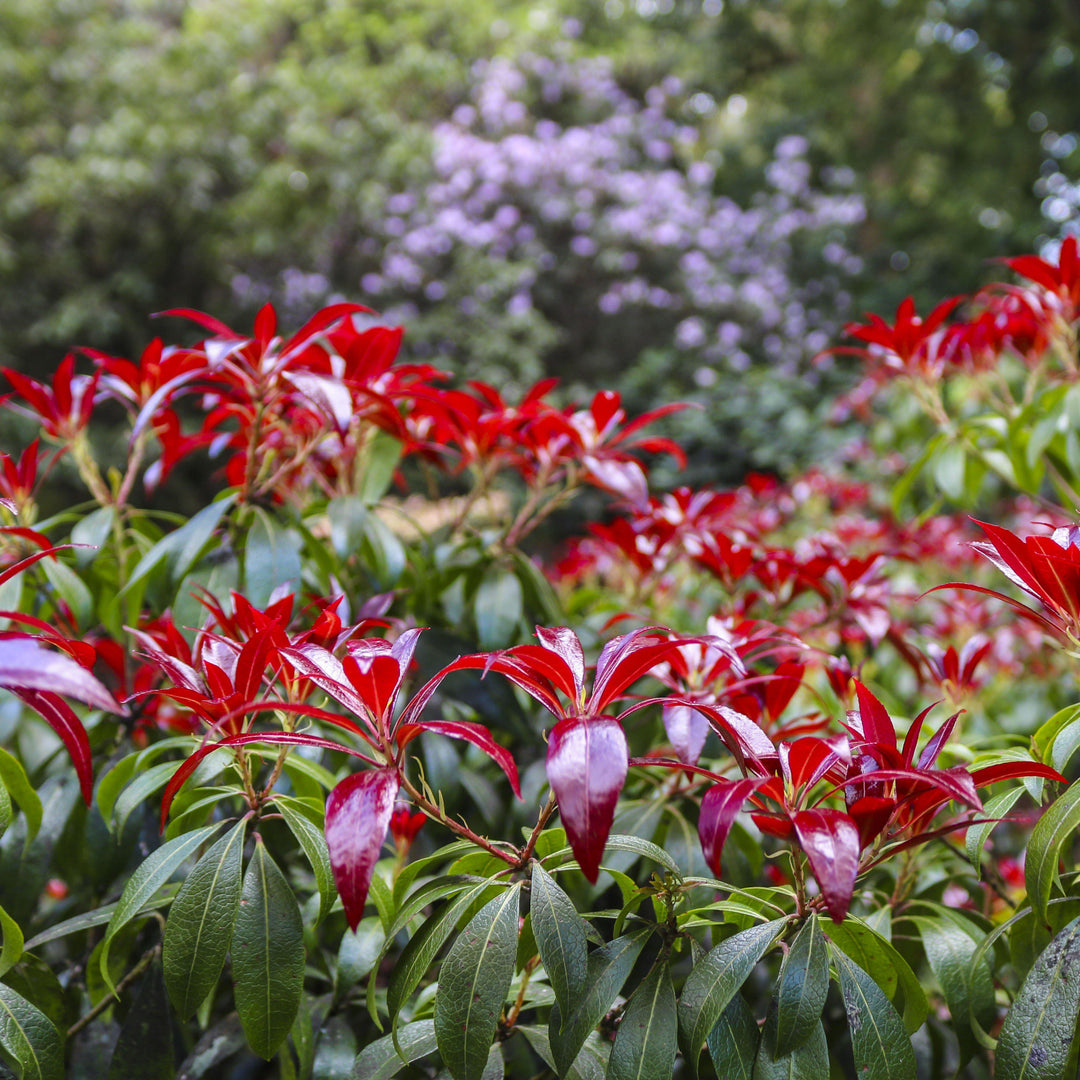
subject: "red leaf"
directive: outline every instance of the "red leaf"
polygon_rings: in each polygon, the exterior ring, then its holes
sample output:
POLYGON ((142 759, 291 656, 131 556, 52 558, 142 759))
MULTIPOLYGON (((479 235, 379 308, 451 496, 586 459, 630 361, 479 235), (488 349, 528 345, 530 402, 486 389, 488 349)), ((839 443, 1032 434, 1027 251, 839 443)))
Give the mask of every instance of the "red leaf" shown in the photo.
POLYGON ((570 671, 572 688, 556 683, 567 695, 577 701, 584 693, 585 663, 582 647, 576 633, 568 627, 544 628, 537 625, 535 632, 543 647, 556 654, 565 664, 570 671))
POLYGON ((403 747, 424 730, 467 741, 478 747, 496 762, 506 775, 516 796, 520 799, 521 795, 519 780, 516 765, 513 758, 507 749, 496 743, 487 728, 480 724, 462 721, 442 720, 427 720, 422 722, 402 725, 397 729, 396 738, 399 746, 403 747))
POLYGON ((806 855, 813 873, 821 889, 827 911, 835 922, 842 922, 847 913, 858 872, 860 845, 859 829, 847 814, 835 809, 810 809, 796 812, 791 818, 799 841, 806 855))
POLYGON ((600 861, 611 826, 617 801, 625 780, 628 762, 628 748, 625 736, 617 721, 597 716, 588 720, 567 719, 557 723, 549 736, 546 769, 551 787, 558 801, 563 824, 572 850, 587 879, 594 884, 598 877, 600 861))
POLYGON ((867 741, 882 746, 897 749, 897 737, 893 722, 883 705, 859 680, 855 680, 863 734, 867 741))
POLYGON ((69 705, 57 693, 12 687, 11 691, 42 716, 59 736, 72 759, 79 780, 81 792, 88 807, 91 803, 93 782, 92 753, 85 728, 69 705))
POLYGON ((0 637, 0 686, 16 691, 29 690, 51 692, 76 698, 92 706, 120 715, 127 715, 127 710, 117 702, 102 683, 88 671, 68 656, 44 647, 34 638, 27 636, 0 637))
POLYGON ((1063 775, 1048 765, 1033 761, 1007 761, 973 770, 970 775, 975 788, 985 787, 1003 780, 1030 777, 1039 777, 1065 783, 1069 783, 1063 775))
POLYGON ((672 654, 677 654, 683 641, 666 637, 657 641, 658 627, 646 627, 611 640, 603 648, 597 663, 592 696, 589 705, 593 715, 600 715, 610 702, 651 669, 672 654))
POLYGON ((744 778, 739 780, 715 784, 703 796, 698 825, 699 837, 706 861, 717 878, 721 877, 721 857, 722 849, 734 821, 747 797, 762 784, 764 778, 744 778))
POLYGON ((666 732, 679 760, 692 765, 697 763, 710 728, 708 719, 704 713, 688 704, 680 703, 664 706, 662 715, 666 732))
POLYGON ((351 929, 355 931, 361 919, 373 872, 387 833, 399 787, 399 779, 396 769, 386 768, 354 773, 339 783, 329 795, 326 803, 325 834, 335 881, 351 929))
POLYGON ((893 798, 866 795, 854 800, 848 808, 848 814, 855 821, 858 828, 861 849, 870 845, 879 835, 887 824, 897 804, 893 798))

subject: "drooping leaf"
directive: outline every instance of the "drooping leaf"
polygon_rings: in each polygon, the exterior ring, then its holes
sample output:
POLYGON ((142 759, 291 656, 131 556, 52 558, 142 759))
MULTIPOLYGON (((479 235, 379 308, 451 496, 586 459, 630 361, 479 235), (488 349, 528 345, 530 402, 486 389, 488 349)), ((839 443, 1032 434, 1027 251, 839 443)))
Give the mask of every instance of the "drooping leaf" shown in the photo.
POLYGON ((356 1058, 352 1080, 389 1080, 408 1064, 434 1052, 437 1045, 434 1020, 425 1019, 401 1026, 394 1035, 384 1036, 365 1047, 356 1058))
POLYGON ((777 919, 737 933, 708 952, 694 967, 685 980, 678 1008, 679 1043, 692 1076, 696 1076, 701 1049, 729 1003, 739 991, 756 964, 772 946, 787 920, 777 919))
POLYGON ((176 1073, 176 1063, 173 1051, 172 1022, 160 962, 153 962, 147 972, 138 994, 125 1019, 112 1056, 106 1080, 174 1080, 176 1073))
POLYGON ((722 877, 721 862, 722 849, 736 817, 746 800, 762 783, 762 779, 750 777, 716 784, 710 787, 703 798, 698 823, 699 837, 706 862, 715 875, 722 877))
POLYGON ((628 748, 625 736, 618 722, 604 716, 582 720, 574 718, 560 721, 549 735, 546 770, 551 787, 558 801, 563 824, 571 847, 586 878, 591 882, 596 882, 606 839, 610 830, 618 797, 624 784, 628 765, 628 748))
POLYGON ((740 993, 736 993, 728 1003, 707 1037, 707 1045, 718 1077, 722 1077, 726 1080, 751 1080, 760 1040, 758 1025, 748 1004, 740 993))
POLYGON ((667 963, 661 962, 656 964, 634 991, 620 1022, 609 1060, 608 1077, 612 1080, 667 1080, 672 1074, 677 1047, 677 1023, 675 995, 667 963))
POLYGON ((530 909, 537 948, 557 1000, 564 1014, 569 1016, 576 1002, 578 992, 583 988, 587 969, 587 940, 582 920, 570 899, 541 866, 539 862, 534 862, 532 871, 530 909))
POLYGON ((61 740, 70 755, 78 777, 83 798, 88 806, 91 802, 93 785, 92 752, 85 728, 68 703, 56 693, 10 686, 8 689, 43 717, 61 740))
POLYGON ((820 887, 830 916, 838 923, 847 914, 858 870, 860 843, 858 827, 848 815, 836 809, 824 808, 797 811, 791 818, 798 838, 820 887))
POLYGON ((242 855, 247 822, 241 821, 207 850, 185 880, 170 909, 163 939, 163 957, 164 979, 171 1000, 183 1020, 191 1017, 216 984, 225 963, 241 898, 242 880, 242 855))
POLYGON ((1004 1020, 996 1049, 996 1076, 1013 1080, 1064 1080, 1071 1059, 1080 1007, 1080 980, 1075 977, 1076 966, 1080 961, 1080 918, 1076 918, 1054 937, 1028 973, 1004 1020))
POLYGON ((774 1058, 781 1058, 801 1047, 820 1026, 829 984, 829 963, 827 943, 819 927, 815 916, 811 916, 793 940, 781 966, 774 995, 776 1006, 774 1029, 767 1026, 767 1051, 774 1058))
POLYGON ((607 1012, 628 977, 651 931, 644 929, 618 938, 592 953, 588 959, 585 987, 573 1012, 563 1020, 558 1004, 552 1008, 549 1023, 549 1039, 558 1074, 564 1077, 574 1063, 587 1038, 607 1012))
POLYGON ((834 948, 831 953, 838 972, 851 1038, 856 1071, 861 1080, 916 1080, 915 1057, 911 1042, 901 1018, 873 978, 847 957, 843 951, 834 948))
POLYGON ((497 1023, 513 976, 517 939, 520 883, 487 903, 463 929, 442 964, 435 1002, 435 1030, 440 1053, 454 1080, 479 1080, 484 1073, 497 1023))
POLYGON ((350 928, 354 930, 362 917, 373 872, 386 836, 399 786, 398 774, 394 768, 384 768, 351 774, 338 784, 326 799, 325 835, 335 882, 342 901, 350 928))
POLYGON ((795 1048, 786 1054, 774 1057, 767 1045, 767 1039, 762 1040, 754 1063, 753 1080, 829 1080, 830 1075, 828 1042, 823 1023, 819 1018, 811 1028, 809 1036, 795 1048))
MULTIPOLYGON (((606 1059, 605 1052, 609 1044, 600 1041, 599 1035, 588 1040, 570 1068, 563 1074, 563 1080, 604 1080, 606 1072, 606 1059)), ((556 1070, 554 1054, 551 1047, 548 1028, 539 1026, 517 1024, 516 1028, 524 1037, 549 1068, 556 1070)))
POLYGON ((256 1054, 269 1061, 289 1032, 298 1008, 303 986, 304 964, 303 925, 297 901, 288 883, 256 833, 255 849, 244 876, 241 900, 235 923, 230 949, 237 1010, 249 1045, 256 1054))
POLYGON ((1033 829, 1029 838, 1025 860, 1025 876, 1030 903, 1037 919, 1045 924, 1047 920, 1047 906, 1057 874, 1061 850, 1066 840, 1080 824, 1080 784, 1074 783, 1069 789, 1062 793, 1043 815, 1033 829))
POLYGON ((61 1035, 51 1020, 34 1005, 8 986, 0 983, 0 1046, 15 1069, 18 1080, 63 1080, 64 1074, 63 1043, 61 1035))

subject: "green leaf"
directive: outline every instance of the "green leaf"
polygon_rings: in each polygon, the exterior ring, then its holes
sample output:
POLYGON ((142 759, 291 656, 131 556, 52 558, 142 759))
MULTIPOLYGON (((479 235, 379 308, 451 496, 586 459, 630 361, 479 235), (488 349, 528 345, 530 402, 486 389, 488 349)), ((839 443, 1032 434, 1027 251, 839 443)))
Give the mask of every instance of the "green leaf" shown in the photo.
POLYGON ((176 1074, 176 1065, 173 1049, 172 1021, 159 962, 153 962, 146 974, 139 992, 123 1024, 111 1061, 106 1080, 173 1080, 176 1074))
MULTIPOLYGON (((402 1005, 409 998, 459 921, 475 900, 494 883, 482 882, 460 894, 427 919, 403 948, 391 973, 387 993, 387 1008, 390 1019, 395 1019, 402 1005)), ((387 943, 391 942, 396 934, 387 934, 387 943)))
POLYGON ((753 1013, 741 993, 736 993, 724 1009, 720 1017, 709 1034, 706 1043, 718 1077, 722 1077, 726 1080, 751 1080, 759 1043, 759 1029, 753 1013))
POLYGON ((317 922, 321 922, 331 910, 338 897, 324 833, 303 814, 293 800, 279 796, 274 800, 284 819, 303 850, 312 868, 320 898, 317 922))
POLYGON ((1080 961, 1080 918, 1076 918, 1056 935, 1038 958, 1026 977, 1004 1021, 996 1049, 996 1076, 1010 1080, 1063 1080, 1070 1062, 1080 1005, 1080 979, 1076 979, 1076 966, 1080 961))
POLYGON ((87 626, 93 622, 94 602, 92 594, 79 575, 69 566, 58 559, 45 558, 39 564, 52 588, 60 598, 71 610, 77 625, 87 626))
POLYGON ((520 882, 486 904, 459 934, 441 966, 439 986, 435 1000, 435 1029, 440 1053, 454 1080, 479 1080, 484 1072, 499 1016, 513 977, 518 925, 520 882))
POLYGON ((266 607, 275 588, 285 584, 294 593, 299 590, 302 567, 296 538, 261 508, 256 506, 252 523, 245 536, 243 550, 245 596, 258 608, 266 607))
POLYGON ((43 811, 41 801, 36 791, 31 783, 23 766, 14 756, 0 747, 0 780, 6 790, 19 806, 26 818, 27 830, 27 842, 32 841, 40 829, 43 811))
POLYGON ((371 972, 385 951, 387 940, 382 924, 378 916, 369 916, 361 920, 355 932, 347 929, 343 934, 338 954, 335 990, 338 995, 371 972))
POLYGON ((972 1017, 985 1029, 990 1027, 995 1017, 995 1004, 993 976, 985 956, 973 965, 978 942, 952 919, 911 916, 911 920, 919 930, 927 960, 941 987, 953 1021, 953 1030, 957 1037, 962 1056, 965 1060, 975 1053, 977 1045, 973 1035, 971 1021, 972 1017))
POLYGON ((1080 783, 1074 783, 1046 811, 1030 833, 1025 860, 1025 876, 1030 903, 1037 919, 1045 924, 1047 920, 1047 905, 1058 874, 1058 864, 1062 847, 1069 836, 1080 823, 1080 783))
MULTIPOLYGON (((594 1035, 593 1040, 587 1040, 583 1051, 579 1054, 574 1063, 563 1075, 563 1080, 604 1080, 606 1072, 606 1063, 603 1057, 602 1046, 594 1035), (594 1053, 584 1051, 595 1049, 594 1053)), ((548 1067, 555 1071, 556 1066, 547 1028, 533 1025, 516 1025, 516 1030, 522 1034, 548 1067)))
POLYGON ((851 1037, 856 1072, 861 1080, 915 1080, 916 1073, 914 1051, 903 1022, 876 981, 839 948, 834 948, 831 953, 838 972, 851 1037))
POLYGON ((0 778, 0 838, 6 831, 11 824, 13 819, 13 807, 11 797, 0 778))
POLYGON ((763 1039, 760 1045, 752 1074, 753 1080, 829 1080, 830 1072, 828 1042, 823 1024, 819 1018, 812 1027, 809 1036, 789 1053, 774 1058, 763 1039))
POLYGON ((842 924, 830 923, 827 929, 827 937, 841 949, 863 970, 869 973, 889 999, 902 1006, 905 1025, 909 1033, 916 1031, 926 1019, 929 1009, 925 991, 909 965, 893 945, 861 920, 849 915, 842 924))
POLYGON ((236 1006, 249 1045, 256 1054, 269 1060, 286 1037, 296 1015, 303 987, 304 965, 303 925, 297 901, 288 883, 256 834, 255 849, 244 876, 241 899, 231 943, 231 950, 236 1006))
POLYGON ((377 431, 364 448, 364 471, 358 493, 360 499, 369 504, 376 502, 386 494, 393 480, 394 473, 401 458, 404 448, 400 440, 385 432, 377 431))
MULTIPOLYGON (((997 825, 997 821, 989 821, 970 827, 967 832, 965 843, 967 858, 977 870, 981 870, 981 863, 986 842, 990 834, 997 825)), ((1001 817, 1007 814, 1024 793, 1025 789, 1021 785, 1009 790, 1000 792, 985 801, 983 816, 989 818, 1001 817)))
POLYGON ((642 929, 616 939, 589 955, 585 988, 574 1011, 563 1021, 558 1004, 552 1008, 549 1023, 549 1038, 559 1076, 564 1076, 573 1064, 587 1038, 606 1013, 628 977, 647 939, 653 932, 649 929, 642 929))
POLYGON ((134 780, 126 786, 114 804, 110 828, 117 833, 122 832, 129 816, 135 808, 139 806, 154 793, 163 789, 181 765, 181 761, 174 760, 160 763, 152 766, 135 776, 134 780))
POLYGON ((669 1080, 672 1074, 677 1048, 677 1021, 675 995, 666 961, 657 963, 633 993, 620 1022, 610 1057, 608 1071, 608 1080, 669 1080))
POLYGON ((737 933, 708 952, 694 967, 685 981, 678 1009, 679 1043, 692 1076, 696 1076, 701 1049, 728 1004, 736 995, 757 963, 771 947, 786 923, 787 919, 778 919, 737 933))
POLYGON ((504 647, 510 644, 523 614, 523 595, 521 583, 516 574, 502 567, 494 567, 484 578, 477 590, 473 605, 480 649, 487 651, 504 647))
POLYGON ((71 530, 70 538, 72 543, 80 546, 75 549, 75 559, 78 566, 84 568, 93 562, 108 539, 113 527, 116 511, 114 506, 108 505, 100 507, 77 522, 71 530))
POLYGON ((434 1052, 437 1046, 434 1020, 424 1019, 403 1026, 396 1032, 397 1046, 394 1035, 387 1035, 366 1046, 356 1058, 352 1080, 389 1080, 408 1064, 434 1052))
POLYGON ((217 983, 225 962, 240 902, 242 882, 242 857, 247 821, 241 821, 203 855, 187 877, 171 907, 163 938, 164 979, 172 1002, 183 1020, 190 1018, 217 983))
POLYGON ((100 967, 107 986, 116 992, 107 967, 110 943, 123 928, 142 911, 154 894, 165 884, 180 865, 193 855, 202 844, 221 827, 219 822, 170 841, 155 850, 137 867, 128 881, 109 921, 102 944, 100 967))
POLYGON ((536 861, 532 873, 530 908, 533 932, 536 939, 537 948, 555 995, 564 1014, 569 1015, 576 1003, 577 993, 584 985, 587 968, 587 939, 581 918, 569 897, 536 861))
POLYGON ((20 959, 24 950, 24 939, 22 931, 18 923, 0 905, 0 936, 2 936, 2 947, 0 947, 0 977, 6 974, 20 959))
POLYGON ((816 916, 811 915, 794 939, 782 963, 774 996, 776 1006, 774 1027, 767 1026, 769 1052, 773 1058, 784 1058, 802 1045, 819 1027, 829 987, 829 964, 827 943, 818 925, 816 916))
MULTIPOLYGON (((97 909, 74 916, 42 931, 26 942, 25 947, 28 951, 36 948, 43 944, 108 923, 116 909, 118 903, 114 902, 97 909)), ((136 912, 136 917, 169 905, 173 899, 180 886, 177 884, 164 889, 136 912)))
POLYGON ((35 1006, 8 986, 0 984, 0 1047, 9 1059, 19 1080, 64 1080, 63 1044, 61 1035, 50 1019, 35 1006))

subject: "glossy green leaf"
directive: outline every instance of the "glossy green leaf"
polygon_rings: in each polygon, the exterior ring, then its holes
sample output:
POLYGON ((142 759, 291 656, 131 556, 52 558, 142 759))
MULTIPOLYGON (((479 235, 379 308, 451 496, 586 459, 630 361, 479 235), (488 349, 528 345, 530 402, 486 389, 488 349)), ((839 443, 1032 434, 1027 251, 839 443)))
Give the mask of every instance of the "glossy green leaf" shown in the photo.
POLYGON ((32 841, 40 828, 43 810, 41 801, 36 791, 31 783, 23 766, 14 756, 0 747, 0 780, 6 791, 18 805, 26 818, 27 830, 27 841, 32 841))
POLYGON ((776 1010, 773 1025, 767 1025, 769 1051, 776 1059, 790 1054, 819 1029, 829 985, 829 963, 827 943, 813 914, 796 935, 782 963, 774 995, 776 1010))
POLYGON ((20 959, 24 950, 24 936, 18 923, 0 906, 0 955, 0 977, 6 974, 20 959))
POLYGON ((482 650, 491 650, 505 647, 511 643, 523 613, 523 593, 521 584, 516 574, 504 568, 494 567, 486 574, 477 590, 473 604, 479 645, 482 650))
POLYGON ((767 1045, 767 1040, 763 1039, 754 1063, 753 1080, 830 1080, 829 1048, 824 1026, 819 1018, 811 1028, 809 1036, 790 1052, 774 1057, 767 1045))
POLYGON ((1046 811, 1032 830, 1029 840, 1025 860, 1025 876, 1029 900, 1036 917, 1042 924, 1047 922, 1047 905, 1058 874, 1058 863, 1063 845, 1080 823, 1080 783, 1073 783, 1046 811))
POLYGON ((667 962, 658 962, 633 992, 619 1025, 609 1061, 608 1080, 669 1080, 672 1074, 677 1047, 677 1023, 675 995, 667 962))
POLYGON ((182 863, 192 856, 205 841, 220 828, 220 823, 199 829, 166 843, 154 851, 137 867, 128 881, 110 919, 103 939, 100 960, 101 971, 108 987, 115 991, 108 968, 109 950, 110 944, 119 932, 138 915, 155 894, 169 879, 182 863))
POLYGON ((317 922, 322 922, 337 900, 337 892, 324 833, 303 814, 293 800, 286 797, 277 797, 275 803, 289 828, 299 843, 312 868, 320 898, 317 922))
POLYGON ((996 1077, 1009 1080, 1063 1080, 1070 1064, 1080 1006, 1080 980, 1075 975, 1080 960, 1080 918, 1076 918, 1055 936, 1028 973, 1002 1025, 996 1051, 996 1077))
POLYGON ((111 828, 117 832, 122 832, 129 816, 137 807, 141 807, 149 797, 164 788, 183 762, 177 761, 166 761, 149 767, 145 771, 136 774, 134 778, 123 790, 116 799, 112 812, 111 828))
POLYGON ((78 573, 65 563, 57 559, 48 558, 42 560, 39 565, 52 588, 60 599, 69 607, 77 625, 86 626, 93 621, 94 597, 78 573))
POLYGON ((170 999, 183 1020, 191 1017, 216 984, 224 965, 240 903, 242 883, 242 856, 247 822, 241 821, 207 850, 185 880, 170 909, 163 940, 164 977, 170 999))
MULTIPOLYGON (((967 831, 965 846, 967 858, 977 870, 981 870, 981 864, 987 839, 998 823, 994 821, 987 821, 981 824, 970 827, 967 831)), ((994 818, 1005 816, 1026 791, 1021 785, 1009 790, 999 792, 985 801, 983 817, 994 818)))
POLYGON ((442 964, 435 1002, 435 1028, 440 1054, 455 1080, 478 1080, 484 1072, 498 1019, 513 976, 517 937, 520 883, 487 903, 462 930, 442 964))
POLYGON ((587 1038, 607 1012, 628 977, 644 945, 652 931, 643 929, 618 938, 592 953, 588 959, 586 985, 573 1012, 563 1021, 558 1004, 552 1008, 549 1023, 549 1037, 558 1075, 565 1076, 575 1061, 587 1038))
POLYGON ((250 1048, 264 1059, 271 1058, 287 1035, 296 1015, 303 986, 304 963, 303 926, 296 898, 280 870, 266 851, 264 844, 257 838, 255 849, 244 876, 241 900, 231 944, 231 953, 236 1005, 250 1048))
POLYGON ((365 1047, 356 1058, 352 1080, 389 1080, 409 1063, 433 1053, 437 1045, 434 1020, 425 1019, 404 1025, 396 1032, 397 1046, 393 1035, 384 1036, 365 1047))
POLYGON ((19 1080, 63 1080, 64 1074, 63 1044, 61 1034, 47 1016, 9 986, 0 983, 0 1047, 14 1069, 19 1080))
POLYGON ((786 923, 786 919, 778 919, 739 932, 709 951, 694 967, 685 980, 678 1008, 679 1043, 692 1075, 696 1077, 699 1057, 708 1035, 758 962, 771 947, 786 923))
POLYGON ((12 800, 10 795, 3 783, 2 778, 0 778, 0 838, 11 824, 13 819, 13 809, 12 800))
POLYGON ((915 1080, 916 1072, 914 1051, 903 1021, 875 980, 840 949, 834 947, 832 954, 839 977, 851 1039, 856 1071, 861 1080, 915 1080))
POLYGON ((116 514, 116 507, 107 504, 80 518, 72 528, 70 536, 71 541, 76 547, 74 554, 77 565, 81 568, 88 566, 95 560, 99 553, 99 549, 105 545, 112 531, 116 514))
POLYGON ((340 995, 343 990, 353 985, 370 972, 383 954, 388 940, 378 916, 370 916, 361 920, 356 931, 346 930, 342 937, 338 955, 336 984, 336 992, 340 995))
POLYGON ((298 592, 302 568, 297 538, 262 508, 256 507, 253 521, 245 536, 243 550, 245 596, 258 608, 266 607, 276 586, 285 585, 293 592, 298 592))
POLYGON ((136 998, 124 1021, 114 1050, 106 1080, 173 1080, 176 1074, 176 1064, 173 1051, 173 1026, 160 963, 156 962, 149 967, 136 998))
POLYGON ((722 1077, 726 1080, 751 1080, 759 1045, 759 1028, 752 1011, 741 993, 736 993, 728 1003, 707 1038, 706 1043, 718 1077, 722 1077))
POLYGON ((536 861, 532 870, 530 905, 533 932, 539 954, 563 1014, 568 1016, 576 1003, 578 993, 584 986, 587 968, 587 939, 581 918, 569 897, 536 861))

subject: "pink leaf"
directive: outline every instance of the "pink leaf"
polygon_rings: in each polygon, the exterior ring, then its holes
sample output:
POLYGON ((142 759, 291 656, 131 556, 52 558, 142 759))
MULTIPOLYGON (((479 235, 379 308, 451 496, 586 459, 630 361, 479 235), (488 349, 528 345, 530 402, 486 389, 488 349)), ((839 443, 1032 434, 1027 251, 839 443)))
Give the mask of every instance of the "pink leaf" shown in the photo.
POLYGON ((487 728, 477 723, 447 720, 428 720, 417 723, 401 725, 397 730, 396 737, 399 746, 404 746, 423 731, 430 731, 450 737, 465 740, 480 748, 499 765, 506 775, 516 796, 520 799, 521 795, 519 780, 516 765, 513 758, 507 749, 495 742, 487 728))
POLYGON ((663 707, 663 721, 668 738, 679 759, 685 763, 693 765, 697 763, 710 728, 707 717, 699 710, 687 704, 674 704, 663 707))
POLYGON ((717 877, 721 877, 721 857, 722 849, 733 823, 745 800, 764 782, 764 778, 744 778, 738 780, 715 784, 706 793, 702 801, 698 825, 699 836, 706 862, 717 877))
POLYGON ((628 764, 628 746, 622 729, 615 720, 599 717, 586 720, 566 719, 556 724, 549 737, 546 767, 549 781, 556 797, 570 846, 586 878, 594 884, 597 880, 600 862, 613 819, 615 807, 625 780, 628 764))
POLYGON ((102 683, 88 671, 68 656, 45 647, 33 638, 26 636, 0 637, 0 686, 15 690, 32 690, 47 691, 76 698, 92 706, 120 715, 126 715, 127 710, 117 702, 102 683))
POLYGON ((806 855, 813 873, 821 889, 827 911, 835 922, 842 922, 847 913, 858 872, 860 845, 859 831, 855 823, 847 814, 835 809, 810 809, 796 812, 791 818, 799 841, 806 855))
POLYGON ((372 877, 389 825, 399 787, 399 779, 396 769, 386 768, 353 773, 338 784, 328 797, 326 807, 325 834, 335 881, 351 929, 355 931, 361 919, 372 877))

